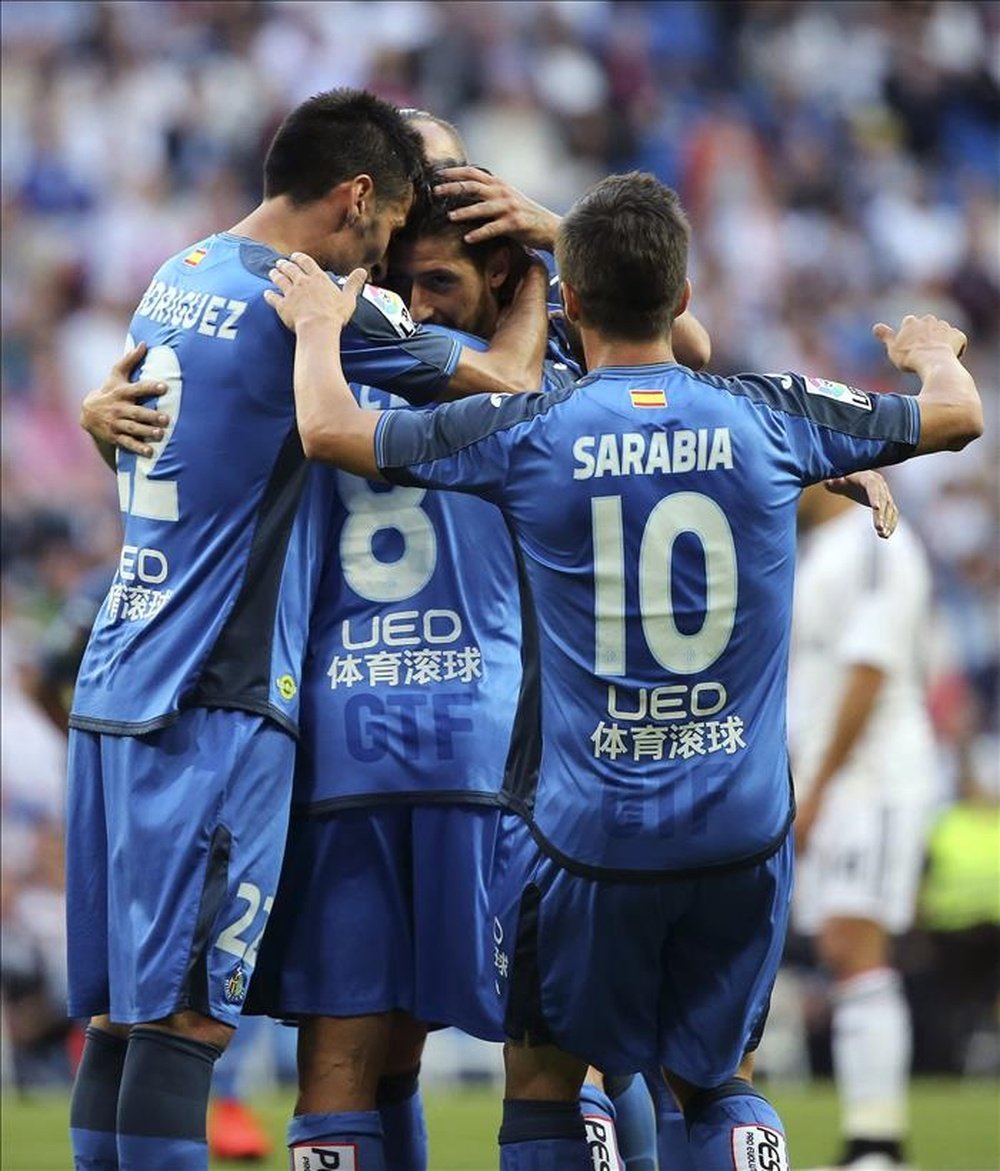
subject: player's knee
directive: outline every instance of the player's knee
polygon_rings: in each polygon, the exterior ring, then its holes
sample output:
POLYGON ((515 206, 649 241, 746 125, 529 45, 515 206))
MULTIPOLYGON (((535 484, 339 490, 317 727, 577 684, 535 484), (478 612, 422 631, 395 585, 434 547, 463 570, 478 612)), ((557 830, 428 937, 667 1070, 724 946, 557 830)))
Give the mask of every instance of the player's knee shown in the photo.
POLYGON ((149 1022, 149 1027, 160 1029, 193 1041, 212 1046, 221 1052, 226 1049, 235 1031, 233 1027, 193 1010, 175 1013, 156 1022, 149 1022))
POLYGON ((390 1077, 407 1074, 411 1071, 419 1068, 427 1034, 427 1026, 407 1015, 396 1014, 388 1044, 388 1048, 382 1072, 384 1077, 390 1077))
POLYGON ((588 1068, 586 1063, 550 1045, 531 1046, 518 1042, 506 1041, 504 1048, 504 1057, 506 1080, 506 1094, 509 1098, 557 1101, 571 1101, 577 1098, 588 1068))
POLYGON ((817 953, 824 966, 838 979, 848 979, 864 972, 885 966, 889 957, 885 932, 879 924, 869 920, 849 918, 833 918, 825 921, 817 940, 817 953))
MULTIPOLYGON (((348 1018, 316 1017, 301 1019, 299 1028, 298 1057, 301 1095, 305 1101, 336 1103, 323 1108, 340 1110, 370 1108, 356 1104, 374 1102, 378 1080, 385 1067, 392 1027, 392 1013, 348 1018)), ((315 1112, 315 1106, 309 1106, 307 1112, 315 1112)))
POLYGON ((118 1038, 122 1040, 127 1040, 130 1029, 129 1025, 123 1025, 112 1022, 109 1016, 102 1014, 91 1017, 89 1021, 89 1026, 102 1032, 118 1038))
POLYGON ((755 1060, 755 1051, 748 1051, 744 1055, 738 1068, 736 1076, 744 1080, 748 1083, 752 1083, 755 1060))

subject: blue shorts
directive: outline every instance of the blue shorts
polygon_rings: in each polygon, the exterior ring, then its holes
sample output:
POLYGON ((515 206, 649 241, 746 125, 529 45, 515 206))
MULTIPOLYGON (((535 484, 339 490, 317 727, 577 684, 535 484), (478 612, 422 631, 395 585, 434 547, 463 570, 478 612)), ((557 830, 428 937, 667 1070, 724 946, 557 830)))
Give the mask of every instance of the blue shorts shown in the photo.
POLYGON ((483 1039, 501 1040, 503 1035, 492 975, 492 946, 487 946, 488 901, 484 882, 491 866, 498 811, 495 807, 451 803, 439 805, 384 805, 342 810, 325 815, 296 815, 291 822, 285 863, 270 925, 260 955, 248 1010, 283 1018, 303 1016, 357 1016, 399 1010, 433 1025, 452 1025, 483 1039))
POLYGON ((286 835, 295 745, 293 739, 269 719, 242 711, 194 708, 167 727, 137 738, 72 730, 70 734, 67 828, 67 913, 70 1017, 109 1013, 113 1021, 125 1024, 156 1021, 182 1009, 193 1009, 233 1026, 237 1023, 277 883, 286 835))
POLYGON ((540 852, 525 823, 513 813, 502 814, 491 881, 492 928, 495 974, 508 1037, 531 1044, 554 1044, 612 1075, 664 1067, 699 1087, 714 1087, 733 1075, 745 1051, 756 1047, 785 941, 792 882, 793 852, 791 837, 765 862, 737 870, 650 883, 604 882, 571 874, 540 852))

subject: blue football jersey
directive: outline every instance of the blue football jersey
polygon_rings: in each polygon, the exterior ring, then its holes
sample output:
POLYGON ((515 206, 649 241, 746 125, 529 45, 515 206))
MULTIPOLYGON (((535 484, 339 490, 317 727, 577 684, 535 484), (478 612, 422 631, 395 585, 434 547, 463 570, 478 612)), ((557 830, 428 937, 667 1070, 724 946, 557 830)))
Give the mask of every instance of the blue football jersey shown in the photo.
POLYGON ((499 504, 517 541, 522 582, 525 678, 507 764, 503 801, 530 821, 536 837, 552 857, 581 873, 603 876, 672 873, 746 862, 774 851, 788 829, 792 805, 785 738, 785 694, 793 578, 796 505, 802 485, 862 468, 892 463, 911 453, 920 433, 917 403, 904 395, 871 396, 848 386, 794 375, 718 378, 665 364, 596 370, 570 389, 529 396, 477 396, 430 412, 394 411, 383 414, 376 433, 377 461, 387 480, 404 485, 462 489, 499 504))
MULTIPOLYGON (((514 550, 503 516, 496 507, 472 496, 378 483, 326 467, 312 469, 302 523, 308 526, 307 540, 318 540, 326 550, 310 627, 303 681, 300 744, 293 801, 316 812, 353 804, 405 797, 432 800, 495 801, 500 788, 521 682, 520 608, 514 550)), ((571 366, 553 349, 545 365, 545 386, 572 384, 571 366)), ((354 386, 360 405, 378 409, 405 405, 379 388, 354 386)), ((485 348, 481 340, 448 330, 470 347, 485 348)))
MULTIPOLYGON (((162 726, 182 707, 196 705, 239 708, 265 714, 294 730, 308 610, 303 563, 285 553, 307 471, 295 424, 292 378, 294 339, 262 297, 277 253, 268 247, 223 232, 168 261, 156 274, 131 320, 131 338, 149 346, 139 377, 164 381, 168 388, 158 403, 172 420, 150 458, 118 451, 117 476, 125 532, 117 572, 97 618, 79 673, 71 720, 74 727, 132 735, 162 726)), ((458 361, 460 342, 416 328, 396 295, 367 288, 341 341, 347 373, 422 403, 440 392, 458 361)))

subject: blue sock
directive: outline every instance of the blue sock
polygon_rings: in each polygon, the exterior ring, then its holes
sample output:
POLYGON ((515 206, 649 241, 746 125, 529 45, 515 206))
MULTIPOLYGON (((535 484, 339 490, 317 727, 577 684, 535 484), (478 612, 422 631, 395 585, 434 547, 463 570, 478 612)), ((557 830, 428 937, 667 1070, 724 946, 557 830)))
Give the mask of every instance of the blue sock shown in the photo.
POLYGON ((207 1105, 214 1062, 221 1052, 214 1046, 155 1029, 139 1026, 132 1029, 123 1071, 117 1114, 119 1171, 207 1171, 208 1159, 205 1131, 207 1105))
POLYGON ((587 1141, 594 1167, 614 1171, 624 1171, 624 1163, 619 1154, 616 1130, 616 1109, 608 1093, 586 1081, 579 1092, 580 1110, 584 1122, 587 1141))
POLYGON ((88 1025, 83 1053, 74 1084, 70 1108, 70 1133, 75 1171, 118 1171, 116 1120, 121 1077, 127 1051, 128 1040, 88 1025))
POLYGON ((659 1166, 666 1171, 696 1171, 691 1159, 686 1120, 672 1093, 659 1072, 643 1076, 655 1106, 656 1116, 657 1150, 659 1166))
POLYGON ((500 1171, 594 1171, 578 1102, 563 1102, 505 1099, 499 1136, 500 1150, 500 1171))
POLYGON ((731 1171, 735 1168, 767 1168, 771 1171, 789 1171, 790 1167, 782 1124, 772 1105, 744 1079, 733 1078, 719 1087, 701 1092, 687 1105, 685 1113, 688 1122, 691 1159, 699 1171, 731 1171))
POLYGON ((354 1171, 387 1171, 381 1121, 377 1111, 295 1115, 287 1126, 287 1141, 291 1157, 291 1171, 323 1171, 327 1168, 349 1167, 354 1171))
POLYGON ((420 1067, 408 1073, 383 1076, 378 1083, 376 1103, 382 1124, 384 1139, 384 1153, 386 1165, 394 1171, 428 1171, 428 1146, 427 1131, 418 1079, 420 1067))
POLYGON ((642 1077, 636 1074, 624 1077, 606 1076, 604 1080, 605 1088, 614 1106, 615 1114, 614 1124, 618 1142, 619 1157, 626 1171, 657 1171, 657 1146, 656 1117, 649 1091, 642 1077))

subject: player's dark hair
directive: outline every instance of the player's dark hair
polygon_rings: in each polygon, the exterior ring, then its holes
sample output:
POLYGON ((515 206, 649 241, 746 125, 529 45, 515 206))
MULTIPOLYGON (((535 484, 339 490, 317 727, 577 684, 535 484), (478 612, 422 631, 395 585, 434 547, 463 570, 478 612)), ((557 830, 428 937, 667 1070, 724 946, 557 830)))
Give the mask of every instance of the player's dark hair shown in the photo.
POLYGON ((400 276, 400 265, 396 262, 400 252, 424 238, 447 238, 458 243, 461 252, 483 273, 491 256, 503 247, 510 250, 510 266, 508 278, 497 294, 500 305, 507 305, 530 262, 527 251, 509 237, 503 236, 472 244, 465 241, 464 235, 489 219, 454 222, 448 217, 451 211, 463 207, 474 206, 480 201, 473 195, 440 196, 433 193, 434 186, 442 182, 439 171, 459 164, 453 160, 446 159, 426 169, 424 181, 418 184, 418 193, 403 230, 395 235, 389 249, 388 269, 382 282, 408 302, 411 294, 409 282, 400 276))
POLYGON ((465 145, 460 133, 454 124, 425 110, 411 107, 400 109, 401 117, 409 124, 420 122, 429 122, 439 126, 450 138, 454 149, 452 158, 447 164, 443 162, 434 164, 438 166, 448 165, 463 166, 467 164, 465 145))
POLYGON ((411 243, 423 237, 450 237, 458 242, 462 250, 480 270, 484 269, 488 259, 500 246, 508 246, 512 241, 507 237, 499 237, 473 244, 466 242, 463 236, 489 219, 454 222, 450 220, 449 213, 460 208, 475 206, 479 201, 476 196, 462 194, 447 196, 433 195, 433 188, 444 181, 440 174, 443 169, 461 164, 448 158, 427 169, 424 183, 420 186, 424 196, 415 203, 404 229, 397 237, 400 244, 411 243))
POLYGON ((556 242, 556 260, 561 279, 573 287, 579 297, 582 322, 610 336, 632 340, 650 340, 668 332, 684 288, 690 228, 676 192, 644 172, 608 176, 589 190, 571 209, 560 225, 556 242))
POLYGON ((335 186, 365 172, 374 182, 377 202, 393 202, 404 197, 421 178, 424 164, 422 143, 419 136, 401 116, 396 107, 366 91, 342 88, 315 95, 290 112, 273 138, 264 163, 264 192, 266 199, 284 195, 300 206, 321 199, 335 186))

